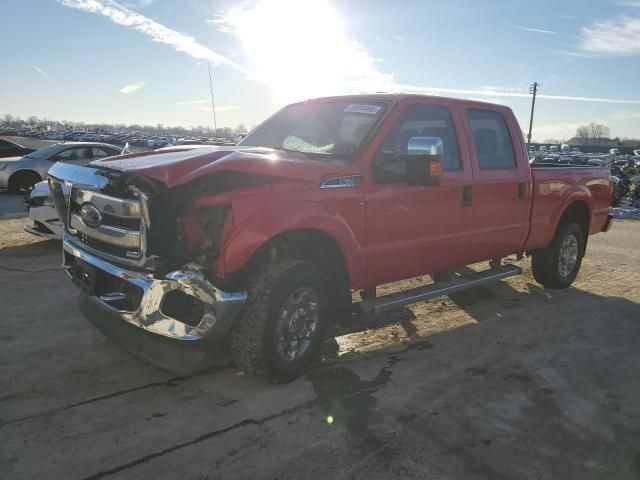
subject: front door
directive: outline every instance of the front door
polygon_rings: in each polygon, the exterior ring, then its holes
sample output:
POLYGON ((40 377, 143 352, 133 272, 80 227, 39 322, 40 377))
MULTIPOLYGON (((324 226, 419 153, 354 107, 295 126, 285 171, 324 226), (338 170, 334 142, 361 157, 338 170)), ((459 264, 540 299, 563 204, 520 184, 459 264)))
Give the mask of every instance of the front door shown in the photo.
POLYGON ((453 266, 465 266, 470 243, 468 235, 472 227, 472 208, 465 198, 465 191, 471 184, 471 173, 467 146, 458 142, 458 138, 463 138, 462 127, 453 118, 447 107, 433 103, 413 103, 404 110, 386 137, 373 162, 373 184, 369 187, 366 202, 366 215, 368 282, 370 286, 429 273, 434 273, 453 266), (399 154, 406 154, 409 138, 420 137, 440 137, 444 144, 442 185, 438 186, 411 186, 406 183, 406 165, 399 154))

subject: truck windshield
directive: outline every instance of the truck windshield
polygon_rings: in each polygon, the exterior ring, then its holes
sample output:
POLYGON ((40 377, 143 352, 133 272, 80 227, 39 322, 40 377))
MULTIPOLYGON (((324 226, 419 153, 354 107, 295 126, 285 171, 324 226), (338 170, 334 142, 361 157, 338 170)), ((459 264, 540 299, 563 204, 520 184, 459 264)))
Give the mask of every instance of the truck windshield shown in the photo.
POLYGON ((366 101, 314 101, 290 105, 264 122, 240 142, 240 146, 263 147, 300 152, 317 157, 350 157, 356 152, 382 115, 386 104, 366 101))

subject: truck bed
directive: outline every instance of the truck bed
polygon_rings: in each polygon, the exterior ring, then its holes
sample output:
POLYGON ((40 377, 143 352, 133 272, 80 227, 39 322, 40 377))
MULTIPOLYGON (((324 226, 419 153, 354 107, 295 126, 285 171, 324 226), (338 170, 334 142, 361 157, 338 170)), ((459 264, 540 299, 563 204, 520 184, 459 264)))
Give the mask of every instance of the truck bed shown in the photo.
POLYGON ((583 200, 587 206, 592 202, 590 234, 601 232, 607 220, 611 202, 610 173, 608 168, 596 166, 545 164, 531 164, 533 191, 530 232, 526 244, 526 249, 530 251, 547 246, 553 237, 560 214, 567 206, 575 201, 583 200))

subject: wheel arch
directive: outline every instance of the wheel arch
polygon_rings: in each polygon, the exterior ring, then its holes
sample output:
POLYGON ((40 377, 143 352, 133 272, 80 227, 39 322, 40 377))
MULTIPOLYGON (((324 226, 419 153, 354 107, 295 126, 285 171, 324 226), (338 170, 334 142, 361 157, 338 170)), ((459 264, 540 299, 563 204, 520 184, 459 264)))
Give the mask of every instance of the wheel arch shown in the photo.
POLYGON ((569 223, 575 223, 579 225, 583 233, 584 245, 585 251, 589 235, 592 214, 590 204, 582 198, 572 200, 564 209, 563 212, 560 216, 555 229, 554 232, 557 232, 562 225, 569 223))
POLYGON ((33 175, 39 179, 38 181, 42 181, 43 179, 41 175, 37 171, 30 168, 21 168, 11 173, 10 177, 9 175, 7 186, 11 188, 14 181, 21 175, 33 175))
POLYGON ((320 229, 304 228, 280 232, 261 245, 251 256, 242 269, 231 274, 227 280, 233 288, 242 288, 248 284, 249 278, 263 266, 271 261, 286 258, 304 261, 310 263, 319 269, 326 279, 332 300, 332 317, 339 323, 351 313, 351 280, 345 255, 337 239, 329 233, 320 229))

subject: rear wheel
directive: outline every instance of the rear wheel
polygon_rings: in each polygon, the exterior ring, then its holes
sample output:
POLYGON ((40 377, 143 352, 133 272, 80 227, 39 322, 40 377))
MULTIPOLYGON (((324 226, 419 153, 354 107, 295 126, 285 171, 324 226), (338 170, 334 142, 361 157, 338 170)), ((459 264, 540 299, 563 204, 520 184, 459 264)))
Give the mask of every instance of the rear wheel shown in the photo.
POLYGON ((231 350, 236 364, 246 372, 254 374, 274 383, 283 383, 291 381, 303 374, 318 352, 326 330, 328 306, 327 299, 327 281, 320 271, 311 263, 290 259, 282 259, 268 263, 257 272, 249 287, 249 297, 232 330, 230 337, 231 350))
POLYGON ((561 289, 569 287, 575 279, 579 271, 584 251, 584 234, 580 226, 575 223, 568 223, 560 226, 553 240, 547 248, 534 252, 532 258, 532 269, 533 275, 537 282, 548 288, 561 289))
POLYGON ((33 187, 37 183, 41 181, 40 176, 36 172, 32 171, 19 171, 12 175, 9 180, 9 190, 12 192, 23 192, 27 191, 33 187))

